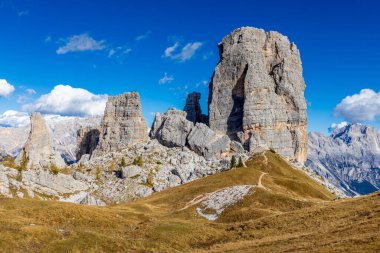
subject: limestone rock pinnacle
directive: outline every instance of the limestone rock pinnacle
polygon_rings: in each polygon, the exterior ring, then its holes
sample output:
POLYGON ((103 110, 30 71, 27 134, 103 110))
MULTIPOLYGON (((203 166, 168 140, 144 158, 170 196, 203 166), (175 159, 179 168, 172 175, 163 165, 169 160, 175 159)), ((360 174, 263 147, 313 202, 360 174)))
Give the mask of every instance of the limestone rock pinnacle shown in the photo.
POLYGON ((302 74, 302 68, 299 51, 295 44, 289 42, 288 38, 276 32, 267 32, 263 30, 250 27, 244 27, 236 30, 225 37, 219 45, 220 61, 217 66, 210 84, 209 105, 209 127, 218 133, 229 135, 231 139, 240 141, 248 150, 252 150, 259 146, 273 149, 288 159, 304 163, 307 156, 307 125, 306 104, 304 94, 305 84, 302 74))

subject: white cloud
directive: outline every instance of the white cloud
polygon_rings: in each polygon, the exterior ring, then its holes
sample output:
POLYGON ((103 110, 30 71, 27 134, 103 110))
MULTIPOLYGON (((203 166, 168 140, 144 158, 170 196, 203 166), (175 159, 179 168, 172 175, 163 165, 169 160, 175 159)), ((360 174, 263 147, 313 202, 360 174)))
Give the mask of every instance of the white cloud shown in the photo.
POLYGON ((336 129, 340 129, 347 126, 348 124, 348 122, 344 121, 340 123, 335 123, 331 124, 331 125, 328 130, 330 131, 328 132, 332 132, 336 129))
POLYGON ((4 79, 0 79, 0 97, 5 97, 9 95, 15 90, 14 86, 9 83, 4 79))
POLYGON ((173 60, 177 60, 181 62, 183 62, 191 59, 195 54, 198 49, 202 46, 202 42, 187 43, 181 50, 177 50, 179 47, 179 42, 175 42, 173 46, 166 48, 163 57, 165 58, 169 58, 173 60))
POLYGON ((19 17, 28 15, 29 14, 29 10, 25 10, 17 12, 17 14, 19 17))
POLYGON ((105 41, 104 40, 98 41, 94 39, 87 34, 82 34, 78 35, 75 35, 66 39, 66 44, 63 46, 58 48, 56 51, 57 54, 65 54, 69 52, 90 51, 102 50, 106 48, 105 44, 104 46, 105 41))
POLYGON ((120 47, 116 47, 109 50, 108 55, 109 58, 115 57, 118 58, 123 57, 121 56, 129 54, 132 50, 132 48, 127 48, 119 46, 120 47))
POLYGON ((52 38, 49 34, 48 36, 46 36, 44 41, 46 42, 44 43, 48 43, 52 41, 52 38))
POLYGON ((209 85, 209 81, 205 80, 201 81, 195 84, 196 89, 197 88, 202 85, 206 87, 209 85))
POLYGON ((103 115, 108 96, 106 95, 96 95, 84 89, 78 88, 74 88, 68 85, 57 85, 50 93, 42 95, 39 99, 33 103, 24 105, 22 110, 30 112, 38 111, 45 114, 57 114, 63 116, 77 116, 81 117, 86 116, 103 115))
POLYGON ((136 37, 136 41, 140 41, 146 39, 151 33, 151 31, 147 31, 147 32, 136 37))
POLYGON ((29 124, 30 120, 30 117, 28 113, 22 112, 18 112, 13 110, 9 110, 0 115, 0 125, 10 127, 18 127, 23 126, 29 124))
POLYGON ((167 48, 166 47, 163 57, 172 57, 172 53, 178 48, 179 44, 179 42, 174 42, 176 43, 172 46, 167 48))
POLYGON ((174 77, 173 76, 169 76, 166 72, 164 75, 165 76, 161 78, 158 83, 161 85, 161 84, 165 84, 170 83, 174 80, 174 77))
POLYGON ((116 50, 114 49, 110 49, 108 55, 108 57, 112 57, 116 52, 116 50))
POLYGON ((34 89, 27 89, 26 91, 28 95, 33 95, 37 93, 34 89))
POLYGON ((362 89, 359 94, 355 94, 351 96, 348 96, 339 103, 334 110, 333 115, 337 117, 341 117, 350 122, 354 122, 372 121, 376 119, 380 114, 380 92, 376 93, 376 92, 370 89, 362 89))
POLYGON ((124 54, 129 54, 132 50, 132 48, 128 48, 124 50, 123 53, 124 54))

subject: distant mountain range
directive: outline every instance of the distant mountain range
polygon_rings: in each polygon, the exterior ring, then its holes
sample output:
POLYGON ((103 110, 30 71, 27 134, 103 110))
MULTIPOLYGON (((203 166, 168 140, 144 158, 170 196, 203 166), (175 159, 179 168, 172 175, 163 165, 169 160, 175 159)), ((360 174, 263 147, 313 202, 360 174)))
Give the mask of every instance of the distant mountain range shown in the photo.
MULTIPOLYGON (((100 124, 101 117, 93 117, 85 118, 71 117, 51 116, 45 116, 46 122, 53 138, 53 147, 62 157, 66 162, 71 163, 76 160, 77 138, 77 132, 80 128, 90 126, 92 127, 100 124)), ((7 153, 13 156, 17 156, 24 145, 28 137, 30 129, 30 125, 18 127, 0 127, 0 148, 4 150, 7 153)))
POLYGON ((346 124, 332 129, 331 136, 326 136, 320 133, 313 132, 309 133, 309 155, 305 165, 313 170, 316 174, 321 176, 337 187, 341 189, 349 196, 361 195, 370 193, 379 190, 380 186, 380 134, 374 127, 357 124, 346 124))

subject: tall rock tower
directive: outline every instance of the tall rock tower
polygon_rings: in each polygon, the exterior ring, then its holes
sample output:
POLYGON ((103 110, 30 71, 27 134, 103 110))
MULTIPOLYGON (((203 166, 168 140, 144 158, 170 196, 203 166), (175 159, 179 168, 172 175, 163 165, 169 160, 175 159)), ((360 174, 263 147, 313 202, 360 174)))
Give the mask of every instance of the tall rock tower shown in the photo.
POLYGON ((59 167, 63 167, 65 164, 64 160, 53 150, 51 137, 45 121, 41 114, 37 112, 32 114, 30 121, 31 121, 31 128, 29 136, 27 141, 23 149, 18 158, 19 161, 22 160, 24 155, 27 160, 27 168, 48 167, 53 164, 59 167))
POLYGON ((233 139, 240 141, 246 149, 253 150, 259 146, 270 148, 289 159, 304 163, 307 156, 307 123, 306 104, 304 96, 305 84, 302 74, 302 66, 299 51, 295 44, 289 42, 288 38, 276 32, 267 32, 263 30, 250 27, 244 27, 236 30, 225 37, 219 45, 220 60, 216 68, 210 85, 209 104, 209 124, 211 129, 217 132, 227 134, 233 139))
POLYGON ((107 102, 103 118, 101 122, 100 131, 99 142, 93 154, 93 155, 97 156, 112 151, 128 148, 129 146, 141 141, 144 141, 148 139, 148 131, 146 122, 142 115, 142 109, 140 101, 140 95, 136 92, 128 92, 121 95, 110 97, 107 102))

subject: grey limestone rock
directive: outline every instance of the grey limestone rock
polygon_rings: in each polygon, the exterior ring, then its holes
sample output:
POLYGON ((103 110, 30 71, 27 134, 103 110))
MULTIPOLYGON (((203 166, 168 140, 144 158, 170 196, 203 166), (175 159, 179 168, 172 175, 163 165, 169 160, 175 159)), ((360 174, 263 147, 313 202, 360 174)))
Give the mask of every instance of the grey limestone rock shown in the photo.
POLYGON ((163 145, 170 147, 182 147, 186 145, 186 139, 194 125, 193 123, 186 119, 186 112, 174 109, 169 109, 166 113, 162 115, 159 113, 156 114, 154 122, 150 133, 150 137, 156 139, 163 145))
POLYGON ((104 116, 101 122, 99 142, 93 154, 96 156, 112 151, 124 149, 129 147, 136 143, 148 140, 148 132, 146 122, 142 115, 142 111, 139 94, 136 92, 127 92, 127 93, 109 98, 106 105, 104 116))
POLYGON ((228 136, 224 135, 219 135, 212 131, 209 127, 202 123, 197 123, 190 133, 188 137, 188 144, 191 150, 192 150, 200 155, 205 157, 206 159, 210 159, 214 157, 219 157, 225 152, 229 150, 230 144, 230 140, 228 136))
POLYGON ((132 166, 128 166, 121 169, 121 177, 124 178, 133 178, 139 176, 143 173, 140 167, 135 165, 130 165, 132 166))
POLYGON ((27 161, 27 168, 48 167, 53 164, 59 167, 65 166, 65 163, 58 153, 53 150, 52 139, 48 128, 45 121, 42 117, 40 113, 36 112, 31 115, 31 128, 29 136, 27 141, 24 147, 22 152, 18 155, 18 161, 22 160, 25 154, 27 161))
POLYGON ((187 95, 186 103, 184 109, 184 110, 187 114, 187 119, 195 124, 195 123, 200 122, 202 122, 202 115, 200 103, 201 94, 198 92, 193 92, 187 95))
POLYGON ((78 162, 82 157, 82 156, 87 154, 91 156, 93 152, 96 148, 98 144, 100 132, 99 129, 90 127, 82 127, 84 128, 80 128, 77 132, 77 140, 78 146, 76 154, 76 158, 78 162))
POLYGON ((252 150, 259 146, 263 146, 274 149, 279 153, 290 160, 295 160, 302 163, 306 160, 307 152, 307 125, 306 104, 304 96, 305 83, 302 74, 302 68, 299 51, 295 44, 289 42, 288 38, 276 32, 267 32, 263 30, 250 27, 244 27, 236 30, 225 37, 219 45, 220 61, 217 66, 210 84, 209 105, 209 125, 211 129, 220 134, 227 134, 234 140, 240 141, 248 150, 252 150))

